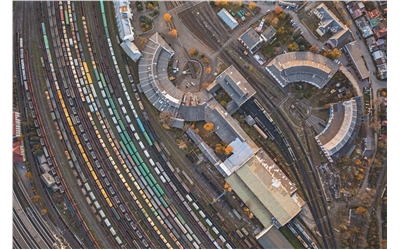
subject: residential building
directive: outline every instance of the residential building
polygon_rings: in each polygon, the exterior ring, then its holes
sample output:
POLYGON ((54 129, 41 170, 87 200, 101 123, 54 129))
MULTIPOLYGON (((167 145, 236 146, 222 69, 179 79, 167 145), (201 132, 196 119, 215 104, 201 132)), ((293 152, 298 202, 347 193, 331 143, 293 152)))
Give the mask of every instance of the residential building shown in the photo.
POLYGON ((379 18, 374 18, 370 20, 370 25, 372 29, 379 25, 380 21, 379 18))
POLYGON ((379 50, 378 50, 374 52, 373 51, 372 55, 375 61, 381 58, 387 59, 386 58, 386 56, 383 51, 379 50))
POLYGON ((355 20, 356 25, 359 27, 362 33, 362 36, 365 38, 369 37, 373 35, 373 32, 370 27, 365 17, 358 18, 360 19, 355 20))
POLYGON ((263 41, 263 40, 260 36, 254 29, 250 27, 248 30, 247 30, 238 38, 239 42, 249 50, 251 54, 253 54, 260 48, 263 41))
POLYGON ((375 32, 377 38, 379 38, 386 37, 387 35, 387 24, 385 22, 381 22, 378 26, 374 28, 374 32, 375 32))
POLYGON ((371 11, 366 11, 367 15, 366 15, 368 20, 370 21, 375 18, 380 16, 380 13, 378 9, 375 9, 371 11))
POLYGON ((322 36, 329 32, 333 34, 326 44, 332 48, 339 47, 351 36, 351 32, 346 25, 342 24, 332 12, 328 9, 324 3, 322 3, 317 7, 316 7, 313 13, 320 19, 319 25, 316 31, 320 36, 322 36))
POLYGON ((369 49, 369 50, 371 53, 379 49, 377 45, 377 42, 374 36, 371 36, 365 39, 365 40, 369 49))
POLYGON ((232 28, 232 30, 238 26, 238 24, 235 18, 224 8, 219 12, 218 11, 218 16, 228 25, 231 30, 232 28))
POLYGON ((364 4, 361 2, 350 2, 347 6, 347 8, 353 19, 357 19, 359 17, 363 15, 363 12, 365 8, 364 4))

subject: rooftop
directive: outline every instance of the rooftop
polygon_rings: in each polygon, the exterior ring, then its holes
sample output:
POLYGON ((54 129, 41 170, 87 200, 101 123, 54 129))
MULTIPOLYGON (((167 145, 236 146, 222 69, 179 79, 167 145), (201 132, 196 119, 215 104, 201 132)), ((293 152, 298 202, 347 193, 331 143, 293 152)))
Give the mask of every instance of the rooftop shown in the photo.
POLYGON ((276 32, 276 30, 271 26, 269 26, 261 35, 265 42, 269 41, 271 39, 275 36, 276 32))
POLYGON ((352 60, 362 80, 368 77, 369 77, 369 72, 366 66, 363 57, 362 59, 363 53, 357 41, 352 41, 354 42, 348 43, 349 44, 345 45, 345 48, 352 60))
POLYGON ((289 83, 298 82, 307 82, 319 88, 319 89, 323 88, 338 69, 340 66, 328 58, 321 55, 310 52, 291 52, 276 56, 266 67, 267 72, 283 87, 287 86, 289 83))
POLYGON ((265 231, 260 233, 260 238, 258 235, 257 239, 260 244, 261 244, 263 249, 292 249, 294 248, 291 244, 276 227, 270 227, 272 228, 268 230, 266 228, 265 231))
POLYGON ((118 1, 113 1, 114 5, 117 24, 118 29, 120 38, 123 40, 127 40, 132 41, 134 40, 134 35, 133 28, 130 21, 131 21, 132 15, 131 10, 129 6, 129 1, 116 0, 118 1))
POLYGON ((256 92, 252 86, 248 82, 233 65, 230 66, 216 78, 216 82, 221 86, 230 97, 232 99, 236 102, 239 107, 256 93, 256 92))
POLYGON ((317 33, 322 36, 323 35, 329 30, 333 32, 334 33, 338 32, 344 29, 349 29, 344 25, 342 24, 332 12, 328 9, 324 3, 322 3, 316 7, 314 11, 314 13, 320 20, 319 26, 317 30, 317 33))
POLYGON ((257 50, 259 46, 258 46, 263 40, 259 35, 254 29, 250 27, 250 28, 243 33, 238 39, 239 41, 243 42, 245 46, 247 46, 251 53, 253 53, 257 50))
POLYGON ((295 184, 293 184, 264 152, 261 152, 248 160, 243 166, 238 169, 230 176, 226 180, 243 201, 261 222, 265 228, 269 228, 273 224, 270 222, 273 216, 283 226, 296 215, 300 212, 302 202, 296 202, 291 196, 296 190, 295 184))
POLYGON ((231 116, 227 112, 215 99, 211 99, 207 104, 205 108, 205 121, 210 122, 214 124, 214 131, 218 136, 222 140, 228 144, 234 141, 238 138, 242 141, 247 143, 254 153, 258 151, 258 147, 244 131, 240 126, 238 122, 231 116))
POLYGON ((355 22, 357 26, 361 29, 363 37, 365 38, 373 35, 373 33, 365 17, 364 17, 357 19, 355 22))
POLYGON ((218 16, 233 30, 238 24, 237 22, 225 8, 223 8, 219 13, 218 11, 218 16))
POLYGON ((328 122, 324 130, 319 134, 315 138, 327 157, 331 156, 335 154, 344 147, 346 143, 354 140, 355 136, 352 132, 358 132, 359 125, 361 120, 361 107, 359 103, 360 101, 359 97, 358 97, 342 103, 334 104, 331 109, 331 114, 328 122))

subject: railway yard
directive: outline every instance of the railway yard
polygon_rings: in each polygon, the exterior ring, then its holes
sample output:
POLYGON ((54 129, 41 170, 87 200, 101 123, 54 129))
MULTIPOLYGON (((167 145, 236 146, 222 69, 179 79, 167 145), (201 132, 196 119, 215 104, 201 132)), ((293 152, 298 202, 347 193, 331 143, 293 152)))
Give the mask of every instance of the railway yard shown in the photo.
MULTIPOLYGON (((21 120, 33 122, 34 129, 22 128, 22 135, 34 133, 38 137, 43 153, 40 157, 33 154, 26 135, 25 141, 29 172, 34 176, 30 183, 35 186, 35 196, 40 196, 40 207, 33 201, 31 191, 26 191, 21 177, 14 173, 13 186, 13 248, 143 248, 180 249, 262 248, 254 230, 262 231, 259 220, 232 216, 243 206, 231 193, 219 200, 226 192, 222 175, 189 158, 185 151, 178 148, 175 142, 184 132, 175 133, 165 130, 159 121, 157 111, 142 92, 138 80, 138 63, 131 60, 121 48, 113 2, 101 1, 29 1, 13 2, 13 71, 21 120), (44 164, 55 183, 55 190, 50 189, 40 174, 44 164)), ((174 21, 186 27, 191 36, 212 52, 207 57, 217 61, 218 69, 212 69, 214 73, 233 65, 257 93, 238 109, 238 116, 254 116, 254 127, 264 140, 274 145, 274 149, 264 149, 272 158, 279 152, 280 167, 296 186, 315 227, 311 231, 299 216, 287 222, 285 228, 303 248, 338 248, 336 236, 315 164, 311 142, 303 129, 291 125, 281 105, 291 96, 270 75, 249 56, 244 56, 242 46, 223 26, 208 2, 167 1, 162 3, 166 11, 174 11, 174 21), (247 65, 255 65, 251 73, 247 65)), ((156 31, 142 34, 146 39, 156 31)), ((191 47, 181 47, 184 52, 191 47)), ((135 35, 135 43, 140 37, 135 35)))

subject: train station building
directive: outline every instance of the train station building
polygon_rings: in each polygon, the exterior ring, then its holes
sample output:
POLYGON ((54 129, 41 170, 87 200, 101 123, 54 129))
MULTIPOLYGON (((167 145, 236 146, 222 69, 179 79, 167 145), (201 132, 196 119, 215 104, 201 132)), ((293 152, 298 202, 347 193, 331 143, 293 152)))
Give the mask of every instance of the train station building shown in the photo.
POLYGON ((183 91, 174 86, 169 79, 166 71, 169 61, 174 53, 157 32, 150 38, 143 51, 143 56, 139 61, 139 75, 140 81, 139 90, 143 92, 155 108, 160 111, 169 110, 182 122, 193 121, 206 121, 214 124, 214 131, 217 136, 233 148, 232 154, 226 159, 222 161, 210 146, 190 127, 185 131, 192 141, 197 145, 204 155, 215 167, 263 225, 268 232, 273 226, 277 228, 284 225, 300 212, 304 202, 301 198, 296 195, 296 187, 265 152, 258 147, 226 109, 212 96, 221 86, 232 100, 230 101, 236 110, 253 96, 256 92, 243 76, 233 66, 229 67, 217 77, 215 81, 202 91, 193 93, 183 91))

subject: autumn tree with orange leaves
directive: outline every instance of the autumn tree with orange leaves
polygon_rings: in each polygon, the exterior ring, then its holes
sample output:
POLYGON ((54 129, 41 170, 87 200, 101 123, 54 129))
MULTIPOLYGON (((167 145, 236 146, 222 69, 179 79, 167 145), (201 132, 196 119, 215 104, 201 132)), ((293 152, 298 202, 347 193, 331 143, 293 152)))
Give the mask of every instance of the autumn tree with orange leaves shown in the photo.
POLYGON ((178 33, 176 29, 173 29, 168 33, 171 37, 176 38, 178 35, 178 33))

